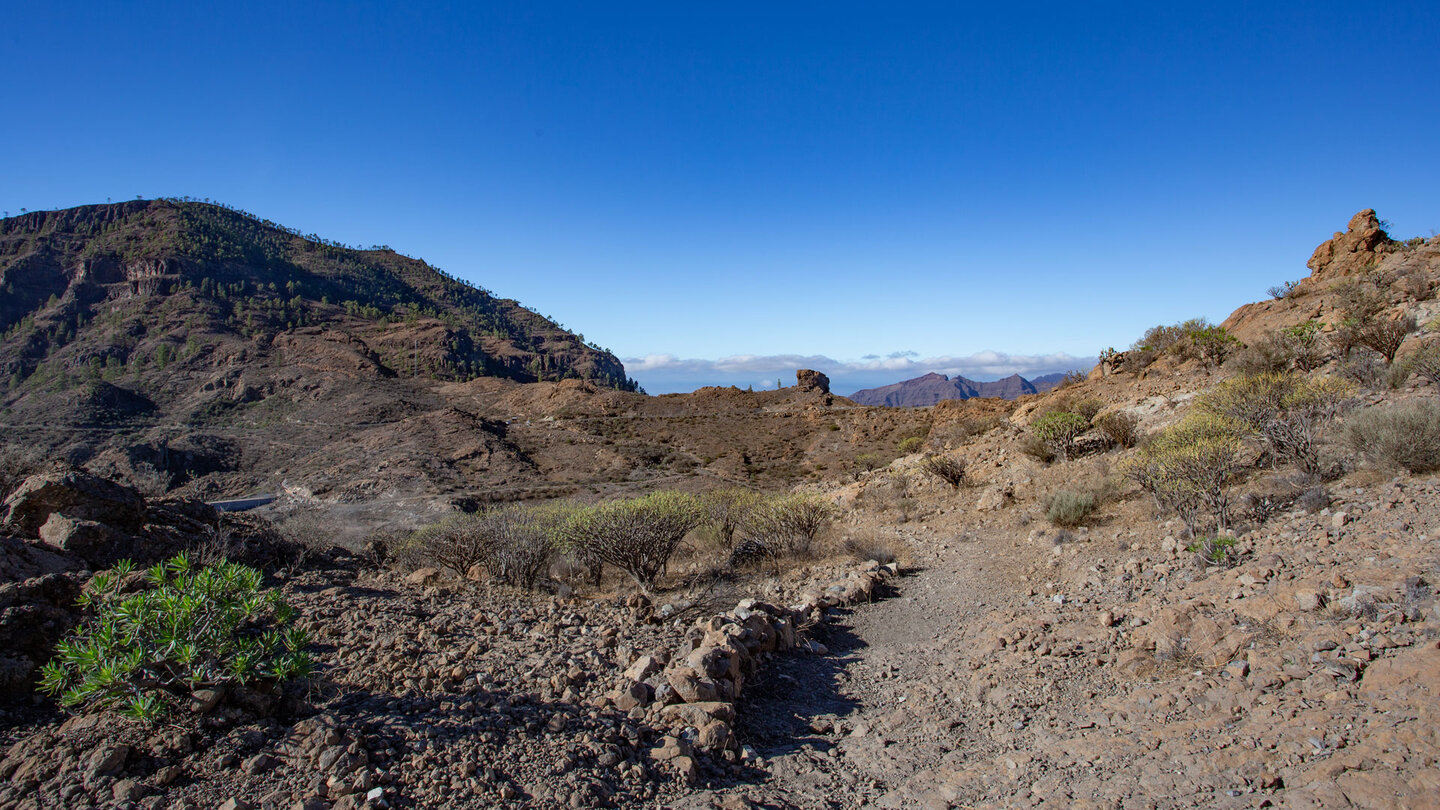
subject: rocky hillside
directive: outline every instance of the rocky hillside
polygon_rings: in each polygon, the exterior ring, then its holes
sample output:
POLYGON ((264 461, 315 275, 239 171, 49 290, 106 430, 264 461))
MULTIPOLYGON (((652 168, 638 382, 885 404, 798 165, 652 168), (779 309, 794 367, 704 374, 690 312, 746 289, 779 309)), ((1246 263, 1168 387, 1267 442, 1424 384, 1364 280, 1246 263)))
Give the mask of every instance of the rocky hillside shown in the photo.
POLYGON ((462 379, 486 376, 528 381, 578 378, 614 388, 633 388, 617 359, 513 301, 499 298, 386 248, 353 249, 210 203, 156 199, 33 213, 0 221, 0 330, 6 334, 0 368, 13 387, 102 377, 146 376, 147 366, 163 366, 217 351, 218 344, 241 341, 254 345, 258 360, 273 352, 277 338, 311 327, 323 327, 349 365, 378 375, 462 379))
POLYGON ((884 386, 856 391, 848 398, 859 404, 871 406, 906 407, 928 407, 947 400, 961 400, 975 398, 998 398, 1012 400, 1024 395, 1042 393, 1051 390, 1064 378, 1064 374, 1048 374, 1029 381, 1017 374, 995 381, 983 382, 971 380, 963 376, 949 377, 935 372, 923 376, 884 386))
POLYGON ((425 506, 642 488, 659 479, 698 489, 720 480, 769 487, 849 474, 859 455, 888 462, 901 438, 929 430, 930 416, 874 414, 813 385, 751 394, 732 389, 705 389, 683 397, 644 397, 614 357, 529 310, 385 248, 362 250, 336 245, 217 205, 158 199, 29 214, 0 221, 0 448, 17 446, 40 459, 61 460, 159 492, 181 487, 200 498, 285 491, 301 499, 425 506))

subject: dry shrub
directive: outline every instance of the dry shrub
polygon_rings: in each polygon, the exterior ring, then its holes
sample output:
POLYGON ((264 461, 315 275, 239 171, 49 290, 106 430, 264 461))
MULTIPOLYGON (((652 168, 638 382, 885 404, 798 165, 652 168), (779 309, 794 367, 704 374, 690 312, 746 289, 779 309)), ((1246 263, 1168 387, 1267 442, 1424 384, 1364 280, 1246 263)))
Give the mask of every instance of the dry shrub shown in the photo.
POLYGON ((1431 340, 1424 343, 1404 359, 1404 367, 1407 371, 1415 374, 1428 381, 1433 385, 1440 389, 1440 340, 1431 340))
POLYGON ((491 555, 484 565, 491 575, 512 586, 533 590, 553 560, 559 547, 560 529, 576 511, 574 505, 562 503, 531 505, 516 504, 499 507, 486 512, 483 517, 492 539, 491 555))
POLYGON ((1140 439, 1139 426, 1139 418, 1132 413, 1121 411, 1115 411, 1099 417, 1095 422, 1096 427, 1106 439, 1113 445, 1128 449, 1136 445, 1140 439))
POLYGON ((1289 344, 1280 333, 1271 333, 1249 344, 1235 353, 1230 360, 1228 365, 1240 373, 1246 375, 1253 375, 1284 372, 1291 369, 1295 361, 1293 352, 1289 344))
POLYGON ((1099 411, 1103 409, 1105 404, 1102 400, 1092 397, 1084 398, 1072 403, 1068 409, 1085 419, 1087 423, 1092 423, 1099 411))
POLYGON ((873 560, 883 565, 895 562, 901 562, 908 558, 909 550, 904 540, 892 534, 865 530, 847 534, 843 539, 841 545, 843 551, 859 562, 873 560))
POLYGON ((897 446, 897 451, 902 455, 908 455, 919 451, 924 443, 924 439, 919 436, 910 436, 901 440, 897 446))
POLYGON ((1408 314, 1394 318, 1378 318, 1362 324, 1357 335, 1357 340, 1359 344, 1375 351, 1383 357, 1387 365, 1392 364, 1399 349, 1407 337, 1418 328, 1414 316, 1408 314))
POLYGON ((966 417, 932 430, 930 444, 936 448, 957 447, 974 437, 988 432, 1006 422, 1006 417, 999 413, 966 417))
POLYGON ((707 523, 715 532, 718 543, 727 549, 733 548, 737 532, 741 529, 750 513, 764 501, 763 496, 753 491, 737 487, 730 487, 710 491, 700 496, 700 503, 707 523))
POLYGON ((490 538, 483 524, 483 517, 478 514, 457 514, 418 530, 411 534, 401 551, 404 558, 411 563, 434 563, 463 576, 474 566, 481 565, 487 558, 490 552, 490 538))
POLYGON ((1017 442, 1017 449, 1022 453, 1042 463, 1048 464, 1056 458, 1055 452, 1045 440, 1031 432, 1025 432, 1017 442))
POLYGON ((954 488, 959 489, 966 481, 966 464, 963 460, 950 456, 938 454, 932 454, 924 459, 920 466, 922 470, 943 480, 954 488))
POLYGON ((1427 399, 1371 407, 1353 414, 1345 423, 1345 438, 1350 448, 1380 468, 1403 469, 1412 473, 1419 473, 1440 470, 1440 403, 1427 399))
POLYGON ((642 591, 651 592, 659 575, 685 535, 704 522, 704 512, 695 496, 669 491, 661 491, 636 499, 612 501, 578 510, 562 523, 559 532, 565 546, 577 552, 581 559, 613 565, 628 574, 642 591))
POLYGON ((838 510, 834 505, 820 496, 810 493, 795 493, 771 498, 750 512, 744 527, 745 537, 764 546, 768 555, 773 558, 806 558, 811 556, 820 533, 836 519, 838 510))
POLYGON ((1046 519, 1055 525, 1065 527, 1079 526, 1095 509, 1096 499, 1092 493, 1066 489, 1055 493, 1048 501, 1046 508, 1046 519))
POLYGON ((533 590, 555 556, 559 541, 559 528, 575 513, 575 508, 566 504, 524 505, 511 504, 495 507, 479 513, 457 515, 413 533, 402 550, 412 563, 433 561, 463 576, 477 565, 505 584, 533 590))

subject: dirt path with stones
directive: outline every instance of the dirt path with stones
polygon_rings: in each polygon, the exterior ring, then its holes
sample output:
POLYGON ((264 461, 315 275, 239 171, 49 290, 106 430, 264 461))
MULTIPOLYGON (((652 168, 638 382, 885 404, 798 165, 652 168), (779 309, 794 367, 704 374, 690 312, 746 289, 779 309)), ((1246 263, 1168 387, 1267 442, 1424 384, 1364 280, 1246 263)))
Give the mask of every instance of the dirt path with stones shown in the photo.
POLYGON ((1006 748, 1005 740, 1026 727, 1020 716, 997 736, 994 718, 973 711, 972 656, 977 629, 991 628, 986 619, 993 613, 1033 602, 1024 574, 1025 560, 1012 553, 995 554, 997 546, 1014 542, 999 532, 985 536, 936 537, 923 526, 914 529, 927 552, 885 598, 839 613, 822 637, 832 653, 827 657, 786 657, 765 670, 742 709, 742 738, 762 758, 769 780, 736 792, 765 804, 800 808, 893 807, 948 807, 960 797, 946 785, 945 775, 967 760, 990 760, 1006 748))

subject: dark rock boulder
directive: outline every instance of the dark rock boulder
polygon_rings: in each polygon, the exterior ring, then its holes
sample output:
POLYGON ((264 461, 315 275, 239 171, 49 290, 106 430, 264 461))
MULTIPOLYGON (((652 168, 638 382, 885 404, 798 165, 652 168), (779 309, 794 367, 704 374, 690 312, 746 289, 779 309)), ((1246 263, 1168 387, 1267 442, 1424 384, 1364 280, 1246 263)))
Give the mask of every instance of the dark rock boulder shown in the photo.
POLYGON ((135 539, 106 525, 94 521, 71 518, 56 511, 39 529, 40 540, 46 545, 79 556, 95 567, 106 567, 132 554, 135 539))
POLYGON ((4 501, 4 522, 25 537, 37 537, 41 526, 55 513, 59 512, 72 519, 95 521, 126 532, 137 531, 144 522, 146 514, 145 501, 138 491, 106 479, 76 470, 41 473, 27 479, 4 501))
POLYGON ((818 371, 807 369, 801 369, 796 371, 797 387, 802 391, 816 391, 823 394, 830 394, 830 381, 828 376, 818 371))
POLYGON ((52 656, 54 644, 78 621, 79 612, 75 602, 81 590, 78 578, 61 574, 51 574, 19 582, 0 585, 0 694, 12 695, 28 688, 41 664, 52 656))

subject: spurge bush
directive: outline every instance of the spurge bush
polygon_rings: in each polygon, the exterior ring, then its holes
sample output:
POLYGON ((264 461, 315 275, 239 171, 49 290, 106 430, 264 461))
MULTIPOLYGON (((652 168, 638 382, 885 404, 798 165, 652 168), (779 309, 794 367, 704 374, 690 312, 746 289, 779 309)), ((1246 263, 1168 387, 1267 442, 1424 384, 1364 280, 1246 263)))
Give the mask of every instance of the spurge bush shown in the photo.
POLYGON ((94 617, 57 644, 55 657, 42 668, 41 690, 59 697, 61 705, 118 708, 125 714, 148 721, 165 711, 164 694, 182 696, 197 689, 266 680, 279 681, 308 674, 311 668, 305 632, 291 626, 294 612, 274 590, 261 590, 261 572, 231 561, 200 569, 183 554, 147 569, 148 589, 125 594, 123 585, 135 567, 127 560, 108 572, 96 575, 80 599, 81 606, 94 610, 94 617))

